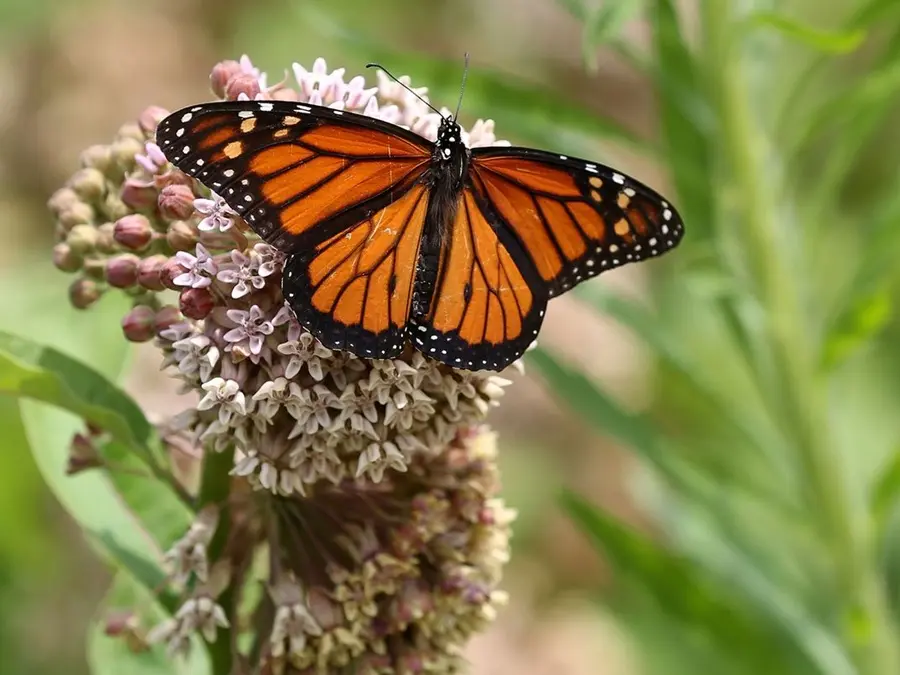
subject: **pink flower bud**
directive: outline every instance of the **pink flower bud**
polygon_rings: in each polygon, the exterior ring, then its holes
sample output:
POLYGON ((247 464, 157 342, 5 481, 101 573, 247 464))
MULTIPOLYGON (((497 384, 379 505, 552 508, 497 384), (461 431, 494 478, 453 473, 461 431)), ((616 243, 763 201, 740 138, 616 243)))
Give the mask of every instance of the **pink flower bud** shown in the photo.
POLYGON ((150 340, 155 336, 154 325, 155 313, 153 309, 145 305, 137 305, 122 319, 121 326, 126 339, 133 342, 145 342, 150 340))
POLYGON ((96 282, 90 279, 85 278, 81 278, 74 281, 69 288, 69 295, 70 301, 75 308, 80 309, 86 309, 96 302, 102 294, 100 288, 96 282))
POLYGON ((109 259, 106 264, 106 280, 112 286, 118 288, 128 288, 133 286, 137 283, 138 275, 138 268, 140 261, 138 257, 132 254, 123 254, 109 259))
POLYGON ((152 182, 146 182, 132 178, 128 178, 122 187, 121 192, 121 198, 124 203, 134 210, 148 211, 152 209, 156 206, 158 195, 157 191, 152 182))
POLYGON ((194 179, 181 171, 176 169, 172 169, 162 174, 156 174, 153 178, 155 187, 160 190, 169 185, 184 185, 193 189, 194 179))
POLYGON ((138 214, 131 214, 117 220, 114 227, 114 238, 117 243, 123 247, 130 250, 137 251, 144 249, 150 242, 153 234, 153 230, 149 221, 145 216, 138 214))
POLYGON ((228 83, 235 75, 242 73, 242 69, 238 61, 232 60, 226 60, 216 64, 213 68, 210 74, 210 83, 212 91, 218 98, 225 98, 225 90, 228 83))
POLYGON ((204 319, 212 310, 215 304, 214 298, 207 288, 187 288, 180 293, 179 304, 181 311, 186 317, 197 320, 204 319))
POLYGON ((80 256, 76 255, 68 244, 64 243, 58 243, 53 250, 53 262, 57 269, 66 272, 74 272, 81 268, 82 260, 80 256))
POLYGON ((190 217, 194 211, 193 203, 195 198, 193 191, 190 187, 183 185, 168 185, 160 191, 158 199, 158 204, 160 212, 164 218, 171 221, 184 220, 190 217))
POLYGON ((99 239, 99 232, 95 227, 85 224, 79 224, 70 229, 66 242, 74 253, 79 256, 83 256, 94 251, 96 249, 99 239))
POLYGON ((149 136, 154 133, 158 125, 170 112, 158 106, 149 106, 142 111, 138 118, 138 125, 143 132, 149 136))
POLYGON ((92 168, 83 168, 75 173, 69 180, 68 184, 83 200, 93 202, 99 201, 105 195, 106 189, 106 181, 104 176, 99 170, 92 168))
POLYGON ((154 321, 154 329, 157 334, 182 320, 182 316, 180 310, 176 307, 168 305, 157 311, 154 321))
POLYGON ((228 100, 237 100, 240 94, 245 94, 249 99, 253 100, 261 91, 257 77, 248 73, 240 72, 232 77, 227 83, 225 89, 225 98, 228 100))
POLYGON ((104 628, 104 633, 109 637, 118 637, 134 631, 137 624, 137 618, 133 611, 128 609, 118 609, 109 612, 105 619, 104 628))
POLYGON ((142 287, 148 290, 155 291, 159 291, 164 290, 165 286, 161 276, 163 267, 169 260, 165 255, 154 255, 141 260, 138 266, 137 277, 137 283, 142 287))
POLYGON ((182 221, 175 221, 170 224, 166 237, 167 242, 172 249, 176 251, 194 251, 198 239, 198 234, 194 225, 188 222, 182 221))
POLYGON ((160 281, 164 288, 171 290, 183 291, 183 287, 174 283, 175 279, 184 273, 184 269, 176 259, 172 258, 168 258, 161 266, 159 275, 160 281))

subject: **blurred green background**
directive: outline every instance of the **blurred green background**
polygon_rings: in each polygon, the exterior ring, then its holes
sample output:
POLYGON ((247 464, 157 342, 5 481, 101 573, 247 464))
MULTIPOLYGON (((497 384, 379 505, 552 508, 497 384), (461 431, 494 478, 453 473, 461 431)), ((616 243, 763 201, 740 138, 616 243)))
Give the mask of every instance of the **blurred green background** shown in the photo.
MULTIPOLYGON (((429 88, 433 101, 452 108, 458 94, 463 51, 473 56, 461 121, 493 118, 499 138, 610 163, 669 194, 687 222, 686 240, 666 261, 612 272, 551 303, 538 351, 491 421, 501 435, 506 498, 520 513, 506 585, 513 599, 492 630, 471 644, 472 673, 530 675, 732 673, 900 674, 900 636, 894 623, 900 602, 900 357, 896 308, 900 246, 900 4, 894 0, 785 1, 545 0, 220 1, 0 0, 0 288, 4 289, 0 327, 57 347, 121 378, 152 415, 182 409, 151 348, 126 351, 117 326, 124 304, 110 296, 86 314, 67 309, 65 276, 49 265, 53 228, 43 203, 76 167, 79 150, 108 139, 150 103, 174 108, 209 97, 206 77, 214 62, 246 53, 275 80, 294 60, 309 67, 317 55, 355 75, 373 59, 429 88)), ((111 577, 48 487, 61 482, 65 440, 78 423, 59 415, 35 435, 39 411, 0 397, 0 673, 39 675, 88 673, 84 637, 111 577)), ((66 505, 68 511, 102 501, 85 482, 66 505)))

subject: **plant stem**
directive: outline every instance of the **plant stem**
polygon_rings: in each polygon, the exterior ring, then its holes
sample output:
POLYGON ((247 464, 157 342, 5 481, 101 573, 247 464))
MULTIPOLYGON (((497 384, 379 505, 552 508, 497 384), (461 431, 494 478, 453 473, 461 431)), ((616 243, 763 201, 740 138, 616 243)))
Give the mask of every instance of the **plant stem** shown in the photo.
POLYGON ((709 64, 707 73, 718 110, 723 169, 732 181, 735 212, 741 215, 743 242, 747 256, 749 277, 767 320, 766 339, 772 365, 765 394, 784 433, 794 448, 811 508, 833 562, 835 590, 843 604, 841 617, 844 642, 861 675, 879 675, 900 672, 900 661, 889 612, 870 548, 868 520, 850 495, 840 466, 841 460, 828 429, 828 385, 817 372, 814 344, 800 301, 802 266, 790 264, 777 215, 773 174, 766 164, 767 143, 754 120, 740 50, 741 36, 733 0, 707 0, 702 4, 704 47, 703 62, 709 64))

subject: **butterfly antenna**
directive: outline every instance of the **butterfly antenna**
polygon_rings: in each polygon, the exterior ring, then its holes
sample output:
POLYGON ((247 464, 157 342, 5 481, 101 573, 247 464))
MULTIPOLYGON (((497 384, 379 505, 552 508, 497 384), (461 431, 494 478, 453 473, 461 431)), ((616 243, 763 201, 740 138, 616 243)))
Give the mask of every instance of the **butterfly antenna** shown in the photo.
POLYGON ((384 72, 388 77, 412 94, 432 110, 442 117, 444 117, 439 110, 404 83, 384 67, 377 63, 368 63, 365 68, 377 68, 384 72))
POLYGON ((455 121, 458 117, 462 102, 466 84, 469 67, 469 54, 467 51, 464 56, 464 69, 461 86, 460 94, 457 107, 453 117, 455 121))

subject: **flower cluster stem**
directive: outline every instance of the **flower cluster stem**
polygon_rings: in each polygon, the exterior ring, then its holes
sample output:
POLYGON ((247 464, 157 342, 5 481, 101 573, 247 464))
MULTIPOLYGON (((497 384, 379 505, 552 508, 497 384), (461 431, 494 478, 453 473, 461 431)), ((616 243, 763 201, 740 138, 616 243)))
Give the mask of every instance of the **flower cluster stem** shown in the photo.
POLYGON ((828 427, 828 384, 817 368, 809 326, 805 324, 798 277, 787 259, 787 249, 780 237, 773 187, 767 182, 766 141, 753 118, 746 77, 741 60, 737 8, 730 0, 708 0, 703 6, 704 50, 701 61, 711 65, 707 71, 721 126, 723 168, 734 182, 735 205, 743 219, 742 239, 747 255, 749 277, 767 319, 764 335, 771 362, 767 397, 781 428, 794 450, 811 512, 816 516, 823 542, 833 562, 835 591, 842 600, 839 621, 843 641, 860 675, 878 675, 900 672, 900 657, 887 604, 873 558, 868 521, 862 505, 851 496, 841 470, 841 458, 828 427))

